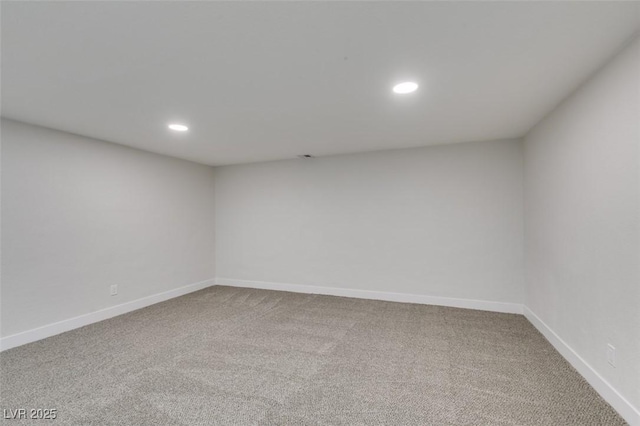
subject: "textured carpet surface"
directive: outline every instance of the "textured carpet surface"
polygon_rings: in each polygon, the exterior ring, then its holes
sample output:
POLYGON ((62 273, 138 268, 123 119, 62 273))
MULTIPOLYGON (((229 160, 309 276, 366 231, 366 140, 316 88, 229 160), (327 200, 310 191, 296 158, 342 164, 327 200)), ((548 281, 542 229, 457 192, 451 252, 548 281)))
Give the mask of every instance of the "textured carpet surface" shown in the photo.
MULTIPOLYGON (((56 424, 109 425, 295 424, 372 425, 616 425, 625 423, 531 325, 523 316, 442 307, 225 287, 214 287, 21 347, 0 353, 1 409, 36 408, 57 409, 56 424)), ((45 424, 49 421, 2 420, 5 424, 45 424)))

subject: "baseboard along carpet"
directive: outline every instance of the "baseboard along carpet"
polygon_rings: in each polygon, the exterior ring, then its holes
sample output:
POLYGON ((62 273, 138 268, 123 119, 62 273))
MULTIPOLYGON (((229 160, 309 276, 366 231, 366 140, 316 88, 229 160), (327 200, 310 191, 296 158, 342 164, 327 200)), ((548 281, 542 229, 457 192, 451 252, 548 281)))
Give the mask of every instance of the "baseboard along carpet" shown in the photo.
POLYGON ((108 425, 251 425, 255 424, 336 425, 620 425, 625 423, 612 409, 523 316, 446 307, 217 286, 0 353, 1 409, 57 409, 56 424, 108 425))

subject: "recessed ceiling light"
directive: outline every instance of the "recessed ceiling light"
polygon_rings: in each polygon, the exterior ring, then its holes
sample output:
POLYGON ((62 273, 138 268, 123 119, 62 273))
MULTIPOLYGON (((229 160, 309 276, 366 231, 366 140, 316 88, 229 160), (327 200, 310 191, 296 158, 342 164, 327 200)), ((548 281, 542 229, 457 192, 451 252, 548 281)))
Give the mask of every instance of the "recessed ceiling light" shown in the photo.
POLYGON ((418 86, 418 84, 414 82, 404 82, 398 84, 393 87, 393 92, 397 93, 398 94, 404 94, 411 93, 417 90, 418 86))
POLYGON ((186 125, 180 124, 174 123, 176 124, 170 124, 169 123, 168 128, 175 131, 183 132, 188 130, 189 129, 186 125))

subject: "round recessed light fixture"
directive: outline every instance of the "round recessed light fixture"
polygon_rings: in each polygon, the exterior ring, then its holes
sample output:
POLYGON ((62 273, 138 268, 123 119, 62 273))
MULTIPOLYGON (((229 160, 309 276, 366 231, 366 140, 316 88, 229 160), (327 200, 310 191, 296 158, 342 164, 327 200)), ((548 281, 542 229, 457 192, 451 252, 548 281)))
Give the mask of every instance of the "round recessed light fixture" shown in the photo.
POLYGON ((393 92, 399 94, 406 94, 411 93, 417 90, 419 86, 418 85, 417 83, 413 82, 401 82, 403 83, 396 84, 393 88, 393 92))
POLYGON ((168 125, 168 128, 175 131, 182 132, 188 131, 188 126, 181 124, 173 123, 168 125))

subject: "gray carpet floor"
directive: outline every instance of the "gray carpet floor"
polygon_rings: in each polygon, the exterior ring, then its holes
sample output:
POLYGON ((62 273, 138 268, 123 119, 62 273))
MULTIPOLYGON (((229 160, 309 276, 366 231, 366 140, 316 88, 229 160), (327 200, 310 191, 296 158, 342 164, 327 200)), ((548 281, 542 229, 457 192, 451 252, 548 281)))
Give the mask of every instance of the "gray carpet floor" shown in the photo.
MULTIPOLYGON (((131 313, 0 353, 1 408, 5 409, 28 408, 57 408, 57 424, 98 425, 199 425, 203 424, 264 425, 571 425, 617 425, 625 423, 531 325, 523 316, 443 307, 215 286, 131 313)), ((3 421, 7 424, 30 424, 30 420, 3 421)), ((32 424, 49 423, 40 419, 32 424)))

